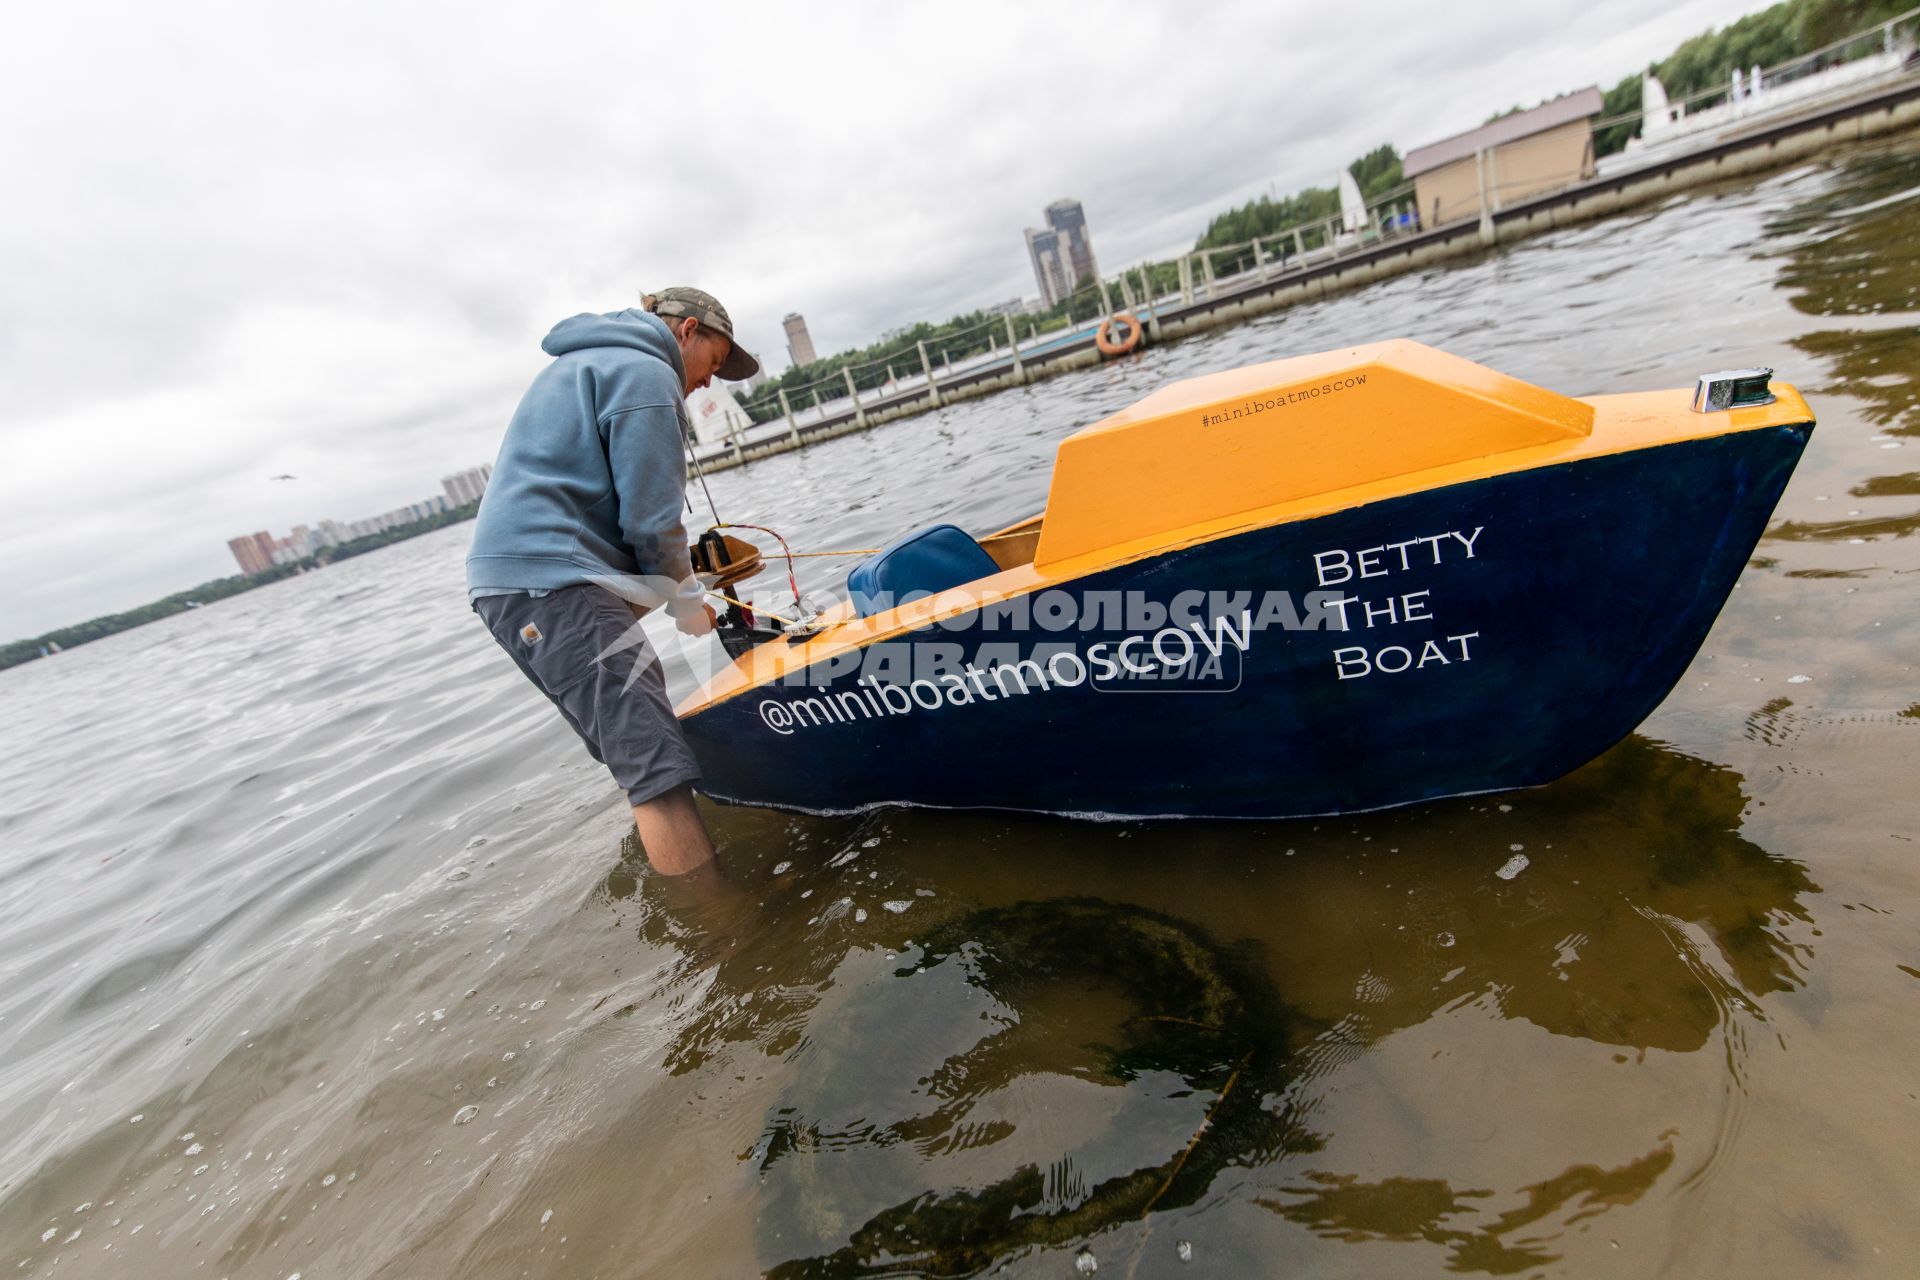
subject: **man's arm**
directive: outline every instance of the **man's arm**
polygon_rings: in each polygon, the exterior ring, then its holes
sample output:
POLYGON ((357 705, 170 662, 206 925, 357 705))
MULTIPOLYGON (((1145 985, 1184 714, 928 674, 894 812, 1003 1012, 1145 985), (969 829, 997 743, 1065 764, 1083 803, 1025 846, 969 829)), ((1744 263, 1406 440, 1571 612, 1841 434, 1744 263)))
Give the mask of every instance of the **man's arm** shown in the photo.
POLYGON ((693 576, 685 531, 680 515, 685 498, 686 469, 682 451, 682 428, 677 405, 659 403, 611 412, 603 420, 609 462, 620 509, 619 518, 622 534, 634 554, 639 576, 654 578, 680 631, 697 636, 709 634, 715 625, 715 614, 693 576))
POLYGON ((622 533, 637 560, 639 573, 682 583, 691 578, 687 538, 681 515, 685 497, 686 468, 679 415, 671 404, 654 404, 612 411, 603 420, 622 533))

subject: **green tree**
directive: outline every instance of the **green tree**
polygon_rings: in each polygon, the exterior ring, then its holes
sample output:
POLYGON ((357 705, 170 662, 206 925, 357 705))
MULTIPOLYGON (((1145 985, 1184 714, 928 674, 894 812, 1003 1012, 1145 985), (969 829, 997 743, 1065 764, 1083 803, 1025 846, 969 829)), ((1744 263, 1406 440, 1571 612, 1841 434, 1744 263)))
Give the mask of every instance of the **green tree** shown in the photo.
POLYGON ((1911 8, 1911 0, 1784 0, 1764 10, 1745 16, 1720 29, 1704 32, 1683 42, 1654 69, 1671 100, 1727 86, 1734 70, 1745 70, 1753 66, 1772 67, 1878 26, 1911 8))
POLYGON ((1277 200, 1264 196, 1216 216, 1196 242, 1196 250, 1243 244, 1257 237, 1269 236, 1298 226, 1323 221, 1339 214, 1338 191, 1331 187, 1311 187, 1277 200))
MULTIPOLYGON (((1195 250, 1230 248, 1297 228, 1315 227, 1341 214, 1338 191, 1332 187, 1310 187, 1278 200, 1265 196, 1216 216, 1195 243, 1195 250)), ((1366 200, 1371 201, 1404 184, 1401 157, 1392 144, 1383 144, 1353 161, 1348 167, 1366 200)), ((1248 269, 1255 263, 1251 248, 1242 248, 1237 254, 1213 256, 1215 274, 1228 274, 1248 269)), ((1309 235, 1306 248, 1318 247, 1318 242, 1309 235)))
MULTIPOLYGON (((1602 118, 1623 116, 1638 112, 1642 108, 1643 77, 1640 72, 1625 77, 1603 95, 1602 118)), ((1617 153, 1623 150, 1630 139, 1639 133, 1640 121, 1635 118, 1598 128, 1594 135, 1594 153, 1596 158, 1617 153)))
POLYGON ((1795 42, 1792 19, 1797 0, 1788 0, 1756 13, 1747 15, 1721 29, 1704 32, 1683 42, 1655 69, 1670 99, 1681 99, 1702 90, 1726 86, 1734 69, 1744 71, 1752 65, 1770 66, 1803 51, 1795 42))
POLYGON ((1402 157, 1391 144, 1383 144, 1353 161, 1347 168, 1359 186, 1364 198, 1370 202, 1403 184, 1402 157))
MULTIPOLYGON (((1775 67, 1875 28, 1912 8, 1912 0, 1784 0, 1770 7, 1742 17, 1724 27, 1705 31, 1682 42, 1664 59, 1647 68, 1661 83, 1670 101, 1680 101, 1697 94, 1707 95, 1701 105, 1711 105, 1713 93, 1728 88, 1734 70, 1775 67)), ((1642 74, 1626 76, 1604 94, 1602 118, 1631 115, 1642 109, 1642 74)), ((1600 127, 1595 134, 1596 157, 1618 153, 1640 130, 1640 121, 1632 119, 1600 127)))

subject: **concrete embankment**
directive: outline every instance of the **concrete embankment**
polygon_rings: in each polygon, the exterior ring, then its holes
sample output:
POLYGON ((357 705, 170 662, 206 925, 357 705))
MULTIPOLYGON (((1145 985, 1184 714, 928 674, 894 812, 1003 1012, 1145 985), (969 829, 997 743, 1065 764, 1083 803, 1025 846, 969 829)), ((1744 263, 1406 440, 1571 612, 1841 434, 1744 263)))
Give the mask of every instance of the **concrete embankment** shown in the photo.
MULTIPOLYGON (((1284 269, 1249 271, 1156 303, 1148 341, 1170 341, 1456 259, 1568 225, 1598 219, 1687 190, 1773 170, 1820 155, 1837 145, 1920 129, 1920 71, 1818 108, 1756 123, 1751 129, 1639 168, 1587 180, 1513 203, 1490 213, 1331 254, 1284 269)), ((945 403, 987 395, 1035 380, 1102 362, 1091 334, 1052 344, 1043 352, 1008 356, 940 377, 904 392, 851 402, 810 422, 764 424, 735 448, 700 455, 700 466, 713 472, 931 410, 945 403)))

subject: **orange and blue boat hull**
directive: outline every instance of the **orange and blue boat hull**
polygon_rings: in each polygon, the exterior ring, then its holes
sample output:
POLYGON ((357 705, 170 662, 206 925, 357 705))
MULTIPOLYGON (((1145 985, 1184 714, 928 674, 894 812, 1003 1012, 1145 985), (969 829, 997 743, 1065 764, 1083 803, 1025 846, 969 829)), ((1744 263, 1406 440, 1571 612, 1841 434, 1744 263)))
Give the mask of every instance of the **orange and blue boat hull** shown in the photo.
POLYGON ((1810 420, 1659 444, 1490 475, 1220 536, 1043 587, 1024 620, 1003 601, 876 641, 702 706, 682 720, 705 774, 702 790, 720 800, 835 814, 886 805, 1011 809, 1106 817, 1278 817, 1343 813, 1546 783, 1593 758, 1638 726, 1684 674, 1749 557, 1810 435, 1810 420))
POLYGON ((1685 673, 1763 530, 1811 433, 1812 415, 1799 393, 1758 370, 1711 376, 1697 389, 1572 399, 1412 342, 1399 341, 1288 359, 1175 383, 1060 442, 1044 514, 977 544, 938 525, 902 540, 853 575, 854 595, 815 635, 782 637, 746 651, 680 710, 713 798, 828 813, 899 804, 1127 817, 1271 817, 1348 812, 1544 783, 1590 760, 1639 724, 1685 673), (888 603, 873 588, 889 580, 931 584, 932 598, 888 603))

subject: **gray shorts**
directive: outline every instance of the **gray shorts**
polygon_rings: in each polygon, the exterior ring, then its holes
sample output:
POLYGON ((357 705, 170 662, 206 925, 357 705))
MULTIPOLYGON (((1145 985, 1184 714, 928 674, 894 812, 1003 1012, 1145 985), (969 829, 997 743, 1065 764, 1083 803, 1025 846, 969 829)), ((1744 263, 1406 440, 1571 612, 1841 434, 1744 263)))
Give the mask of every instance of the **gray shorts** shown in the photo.
POLYGON ((684 784, 698 781, 699 770, 668 700, 661 665, 650 644, 620 648, 619 643, 636 624, 626 602, 599 587, 582 584, 559 588, 540 598, 521 593, 478 597, 471 604, 494 637, 537 688, 550 699, 636 806, 684 784))

